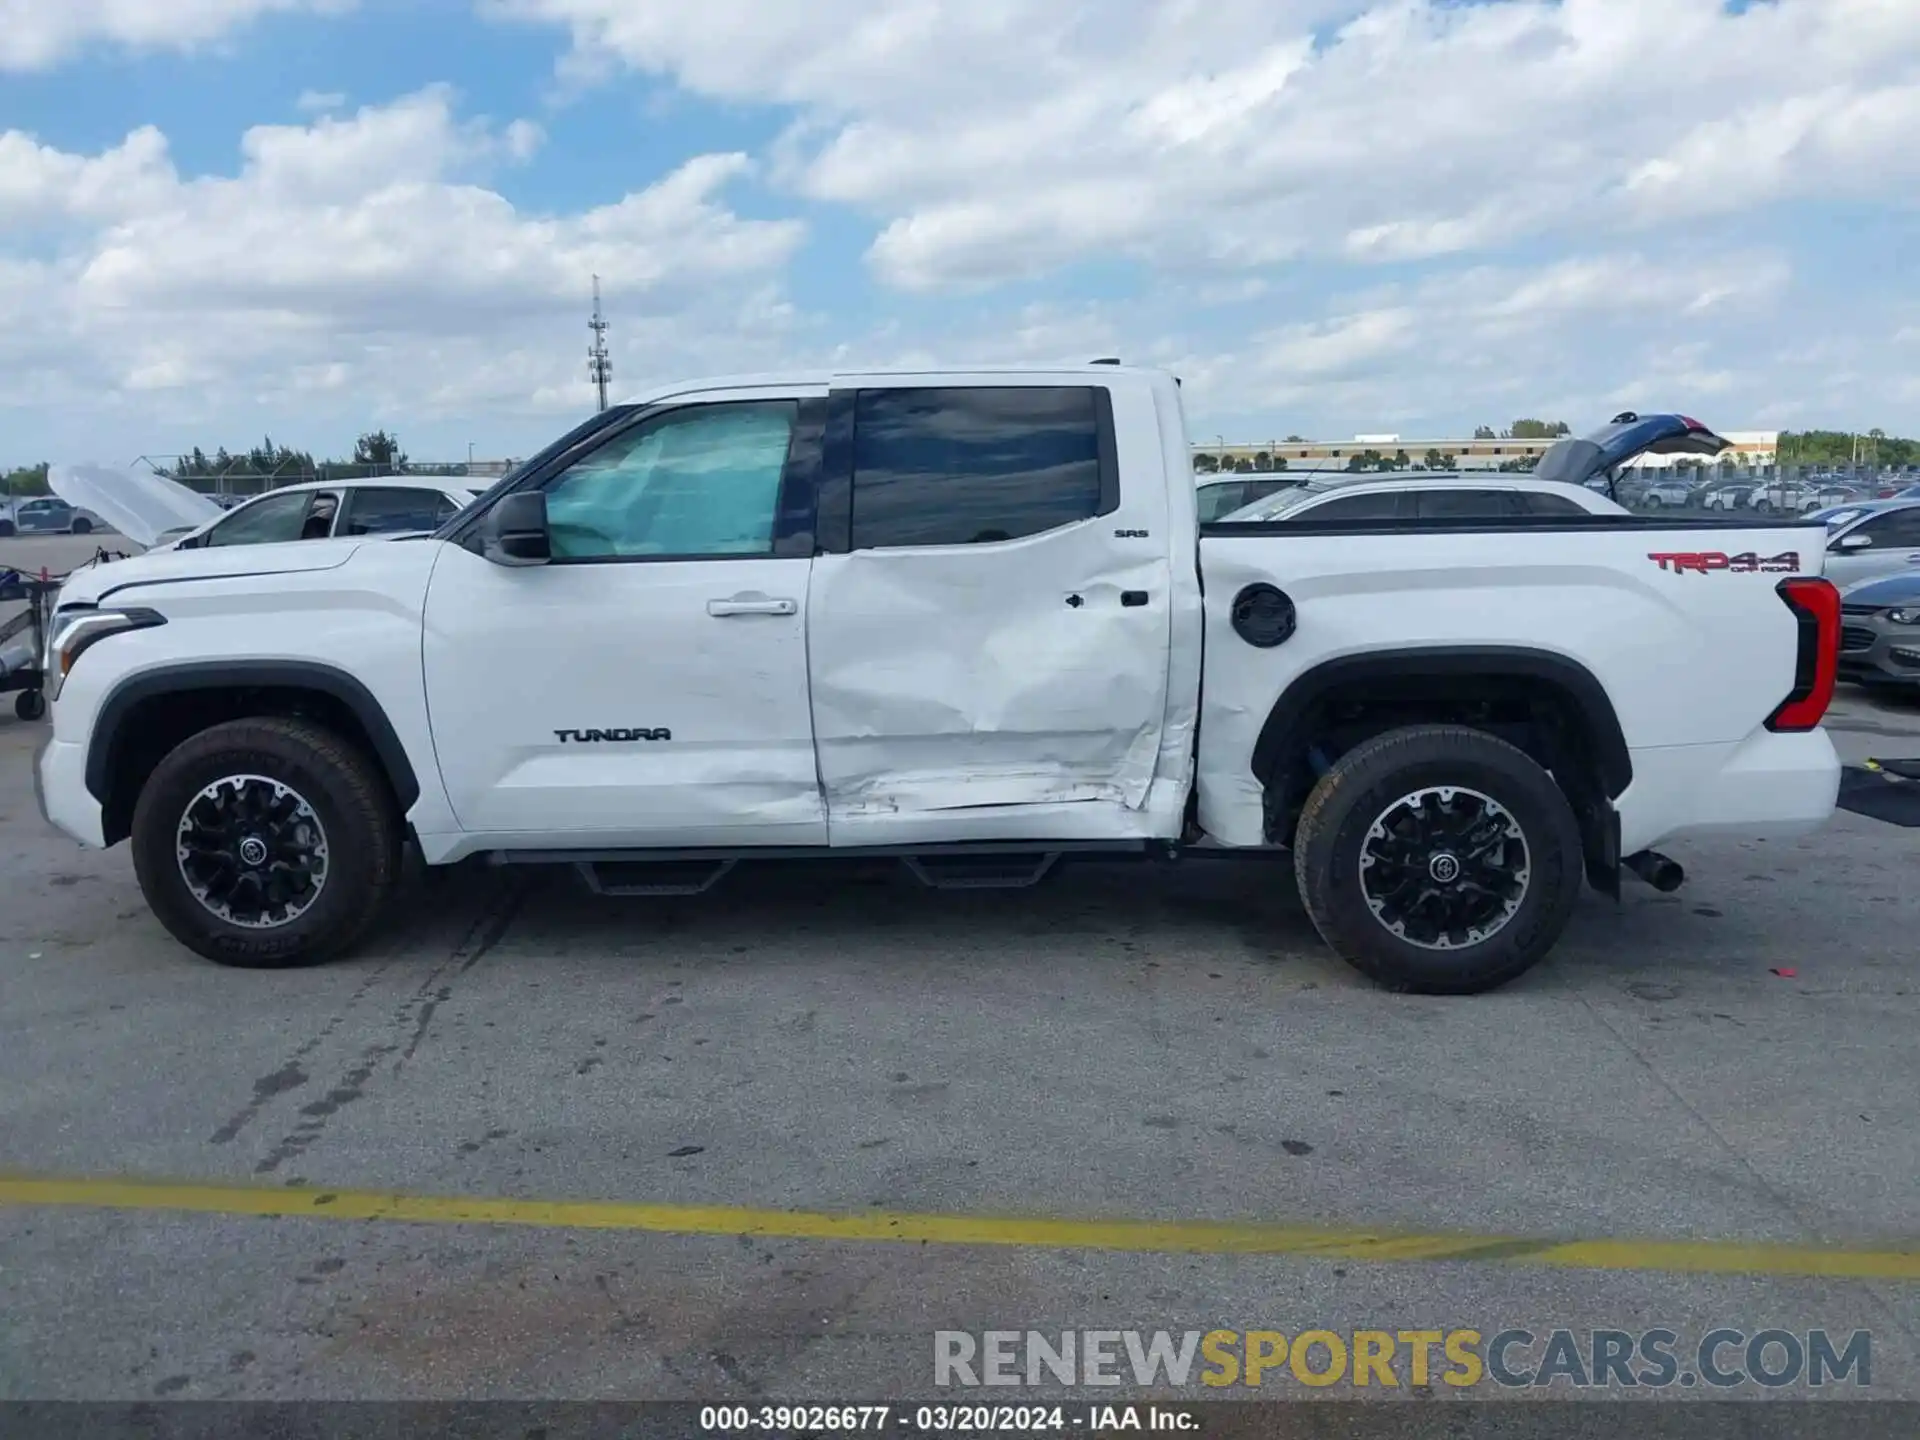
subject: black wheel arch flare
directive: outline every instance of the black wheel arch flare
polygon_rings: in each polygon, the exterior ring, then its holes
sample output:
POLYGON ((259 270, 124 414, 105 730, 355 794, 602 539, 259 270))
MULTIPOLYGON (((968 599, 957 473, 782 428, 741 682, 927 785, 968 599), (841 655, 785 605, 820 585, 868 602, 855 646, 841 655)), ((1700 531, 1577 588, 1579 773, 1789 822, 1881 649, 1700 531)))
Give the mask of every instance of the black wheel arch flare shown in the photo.
POLYGON ((1594 773, 1609 799, 1618 799, 1634 778, 1630 754, 1615 708, 1603 684, 1584 666, 1566 656, 1529 647, 1414 647, 1339 657, 1325 661, 1300 674, 1276 701, 1252 751, 1251 769, 1264 785, 1323 699, 1337 690, 1374 678, 1405 684, 1409 680, 1521 680, 1546 685, 1564 697, 1582 721, 1591 742, 1594 773))
POLYGON ((127 721, 143 703, 160 697, 194 691, 245 690, 301 691, 325 695, 347 708, 360 723, 404 814, 419 798, 420 785, 409 755, 377 699, 359 679, 344 670, 316 661, 239 661, 189 662, 141 672, 118 683, 103 702, 93 728, 86 761, 85 782, 89 793, 104 806, 109 801, 117 756, 127 721))

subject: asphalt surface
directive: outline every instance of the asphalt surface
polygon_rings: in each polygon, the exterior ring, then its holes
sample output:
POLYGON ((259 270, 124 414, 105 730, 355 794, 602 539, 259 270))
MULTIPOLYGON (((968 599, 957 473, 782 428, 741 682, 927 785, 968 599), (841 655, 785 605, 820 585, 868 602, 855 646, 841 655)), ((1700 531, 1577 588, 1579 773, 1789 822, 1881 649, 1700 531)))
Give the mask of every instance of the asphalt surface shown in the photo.
MULTIPOLYGON (((41 731, 0 711, 0 1172, 425 1195, 919 1215, 1276 1223, 1471 1235, 1920 1249, 1918 833, 1845 814, 1804 842, 1676 845, 1690 883, 1674 897, 1634 885, 1620 906, 1589 896, 1557 954, 1504 992, 1461 1001, 1385 996, 1324 953, 1279 866, 1198 862, 1167 869, 1081 864, 1029 893, 929 894, 891 870, 745 868, 705 898, 620 901, 589 896, 565 875, 468 871, 414 883, 380 937, 344 963, 290 974, 221 971, 175 946, 144 908, 125 850, 84 854, 44 827, 31 798, 29 759, 41 731)), ((400 1223, 103 1208, 0 1203, 0 1399, 487 1398, 877 1399, 931 1394, 936 1329, 1447 1329, 1672 1328, 1686 1345, 1711 1328, 1872 1331, 1872 1388, 1852 1394, 1920 1399, 1920 1280, 1534 1267, 1501 1259, 1378 1262, 1297 1254, 1123 1253, 1070 1244, 841 1241, 542 1224, 400 1223)), ((1844 694, 1831 724, 1849 758, 1920 756, 1920 704, 1844 694)), ((1264 1394, 1352 1396, 1279 1380, 1264 1394)))

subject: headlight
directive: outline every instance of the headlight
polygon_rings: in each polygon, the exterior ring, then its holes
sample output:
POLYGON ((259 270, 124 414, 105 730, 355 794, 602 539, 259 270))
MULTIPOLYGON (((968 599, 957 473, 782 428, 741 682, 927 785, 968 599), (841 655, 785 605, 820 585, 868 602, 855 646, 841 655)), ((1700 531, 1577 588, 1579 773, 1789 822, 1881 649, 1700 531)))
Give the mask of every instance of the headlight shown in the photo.
POLYGON ((166 624, 163 616, 149 609, 128 607, 115 609, 89 609, 57 612, 50 627, 42 667, 42 692, 49 701, 56 699, 75 662, 84 651, 99 641, 116 634, 166 624))
POLYGON ((1886 615, 1890 622, 1899 625, 1920 625, 1920 607, 1906 607, 1889 610, 1886 615))

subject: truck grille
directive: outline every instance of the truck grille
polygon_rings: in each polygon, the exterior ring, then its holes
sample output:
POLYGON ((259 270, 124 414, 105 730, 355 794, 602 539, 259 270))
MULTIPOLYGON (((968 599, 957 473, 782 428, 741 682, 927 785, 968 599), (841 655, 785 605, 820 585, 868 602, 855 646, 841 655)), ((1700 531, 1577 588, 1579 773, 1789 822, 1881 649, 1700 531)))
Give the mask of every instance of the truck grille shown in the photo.
POLYGON ((1844 626, 1841 632, 1841 651, 1846 652, 1860 651, 1870 649, 1876 641, 1876 635, 1871 629, 1857 626, 1844 626))

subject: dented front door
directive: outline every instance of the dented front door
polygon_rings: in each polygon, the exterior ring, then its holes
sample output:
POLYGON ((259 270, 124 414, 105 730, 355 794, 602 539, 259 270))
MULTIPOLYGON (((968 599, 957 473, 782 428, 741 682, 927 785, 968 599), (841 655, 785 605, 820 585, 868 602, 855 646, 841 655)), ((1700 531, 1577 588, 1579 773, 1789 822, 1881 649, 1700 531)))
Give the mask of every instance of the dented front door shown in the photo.
POLYGON ((808 612, 813 721, 830 831, 836 844, 959 836, 953 817, 989 821, 1013 806, 1033 823, 995 834, 1053 831, 1083 838, 1130 834, 1152 783, 1167 704, 1169 608, 1165 486, 1140 436, 1123 448, 1106 385, 983 382, 839 389, 832 396, 808 612))

